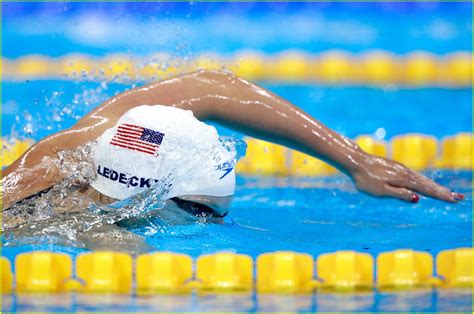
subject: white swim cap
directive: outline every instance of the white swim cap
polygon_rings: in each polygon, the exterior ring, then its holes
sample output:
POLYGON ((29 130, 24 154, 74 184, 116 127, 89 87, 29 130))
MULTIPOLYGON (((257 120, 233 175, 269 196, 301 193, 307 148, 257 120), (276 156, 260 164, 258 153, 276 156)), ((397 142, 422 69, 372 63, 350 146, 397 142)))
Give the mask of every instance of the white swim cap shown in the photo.
POLYGON ((156 105, 152 106, 144 105, 132 109, 125 113, 118 121, 115 127, 109 129, 102 134, 93 145, 92 154, 96 169, 97 177, 90 185, 95 189, 109 197, 120 200, 145 191, 156 184, 170 184, 166 199, 179 196, 196 195, 221 196, 229 196, 234 194, 235 188, 235 172, 236 154, 234 149, 230 149, 223 146, 214 127, 208 125, 196 119, 191 111, 165 106, 156 105))

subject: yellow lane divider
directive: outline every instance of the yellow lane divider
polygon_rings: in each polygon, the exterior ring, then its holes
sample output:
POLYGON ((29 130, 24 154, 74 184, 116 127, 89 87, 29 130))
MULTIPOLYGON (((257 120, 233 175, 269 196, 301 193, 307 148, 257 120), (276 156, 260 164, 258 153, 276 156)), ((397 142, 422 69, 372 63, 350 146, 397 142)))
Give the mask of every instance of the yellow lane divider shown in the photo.
POLYGON ((66 55, 57 59, 41 55, 28 55, 14 59, 3 58, 4 71, 3 75, 4 79, 43 79, 47 78, 68 79, 99 80, 131 79, 148 81, 168 77, 176 74, 203 69, 228 69, 240 76, 252 80, 315 82, 326 84, 346 84, 383 86, 392 84, 406 86, 472 87, 472 53, 468 51, 460 51, 444 55, 436 55, 422 51, 415 51, 405 55, 395 55, 387 51, 378 50, 355 54, 343 51, 330 50, 319 54, 310 54, 299 51, 286 51, 272 56, 255 51, 240 51, 231 56, 222 56, 210 54, 202 54, 191 60, 183 60, 163 53, 145 58, 114 54, 101 58, 77 54, 66 55))
POLYGON ((139 255, 136 260, 136 284, 137 294, 144 295, 159 293, 188 293, 191 289, 189 283, 192 279, 193 273, 193 263, 192 258, 186 255, 166 252, 156 252, 158 253, 145 254, 139 255))
POLYGON ((439 253, 436 258, 437 271, 438 275, 444 278, 443 284, 448 287, 465 287, 472 288, 473 272, 472 248, 459 248, 461 249, 446 250, 439 253))
POLYGON ((15 139, 11 140, 3 139, 1 141, 2 145, 1 160, 1 167, 6 166, 12 164, 16 160, 33 145, 34 141, 30 139, 24 140, 19 140, 15 139))
MULTIPOLYGON (((362 150, 379 156, 391 158, 417 170, 423 170, 433 168, 458 169, 472 170, 473 152, 473 138, 471 133, 460 133, 443 139, 440 146, 437 139, 431 136, 422 134, 408 134, 395 137, 391 140, 390 145, 382 141, 378 141, 369 136, 359 136, 355 140, 362 150)), ((302 153, 290 150, 278 145, 251 138, 245 138, 248 145, 246 156, 236 165, 239 173, 253 175, 268 175, 313 176, 325 176, 337 173, 336 169, 322 161, 302 153)))
POLYGON ((8 294, 12 292, 13 275, 11 269, 11 265, 9 260, 3 257, 1 259, 1 268, 2 288, 2 293, 4 294, 8 294))
MULTIPOLYGON (((442 139, 440 144, 435 137, 422 134, 407 134, 392 138, 390 145, 366 135, 359 136, 355 140, 362 150, 375 155, 392 158, 397 161, 417 170, 423 170, 431 168, 458 169, 472 170, 473 152, 473 138, 471 133, 461 133, 442 139)), ((302 176, 325 176, 337 173, 336 169, 320 160, 297 151, 291 150, 279 145, 251 138, 246 138, 247 148, 246 156, 237 163, 237 171, 242 174, 259 175, 302 176)), ((31 139, 22 141, 16 140, 10 141, 2 138, 2 167, 11 164, 18 158, 34 143, 31 139)))
POLYGON ((394 160, 404 164, 409 167, 418 170, 422 170, 430 167, 433 163, 437 156, 437 141, 435 137, 419 134, 411 134, 409 135, 399 136, 392 139, 391 144, 392 157, 394 160))
POLYGON ((349 290, 365 290, 373 288, 374 276, 374 264, 372 256, 366 253, 360 253, 352 251, 338 251, 338 252, 320 255, 317 259, 317 275, 322 281, 321 288, 325 289, 342 291, 349 290))
POLYGON ((440 279, 433 276, 433 258, 429 253, 423 252, 418 252, 411 250, 398 250, 391 252, 386 252, 377 256, 377 284, 379 289, 400 289, 416 287, 431 287, 440 283, 440 279))
POLYGON ((13 278, 9 261, 2 256, 2 293, 53 293, 72 292, 100 294, 106 293, 128 294, 134 291, 140 295, 167 293, 211 292, 215 293, 246 292, 297 294, 319 291, 353 291, 377 289, 384 290, 412 289, 422 287, 447 288, 473 287, 473 248, 459 248, 440 252, 436 258, 436 276, 434 272, 433 256, 428 253, 406 249, 380 253, 377 257, 375 270, 373 257, 369 254, 350 251, 339 251, 318 256, 316 263, 311 255, 287 251, 264 253, 257 257, 255 271, 253 259, 247 255, 223 252, 198 256, 193 272, 193 263, 190 256, 168 252, 158 252, 139 255, 134 266, 132 257, 128 254, 108 251, 100 251, 81 254, 75 260, 75 276, 72 276, 72 258, 67 254, 39 251, 18 254, 15 260, 15 281, 13 278))
POLYGON ((462 133, 457 135, 448 137, 443 140, 441 150, 441 155, 439 159, 435 160, 434 166, 440 168, 449 168, 468 169, 472 169, 473 163, 473 138, 471 133, 462 133))
POLYGON ((72 260, 70 256, 66 254, 39 251, 31 254, 19 254, 15 260, 16 292, 23 293, 35 293, 39 292, 50 293, 58 293, 66 291, 65 281, 72 276, 72 260))
POLYGON ((223 253, 203 255, 198 258, 196 264, 196 277, 198 290, 205 292, 227 292, 248 291, 253 288, 253 261, 251 257, 247 255, 221 252, 223 253))
POLYGON ((254 139, 248 138, 244 140, 247 144, 246 156, 238 162, 237 170, 243 173, 249 173, 261 175, 287 175, 289 171, 288 171, 286 163, 288 150, 285 147, 271 143, 254 139))
POLYGON ((267 253, 259 255, 256 262, 257 270, 257 275, 256 288, 259 293, 273 292, 298 293, 307 293, 312 291, 316 285, 317 281, 313 279, 314 275, 314 261, 311 255, 286 251, 280 251, 282 252, 267 253))
POLYGON ((130 255, 123 253, 103 251, 103 252, 86 253, 78 256, 76 263, 76 274, 78 278, 82 280, 84 284, 81 287, 80 292, 91 293, 130 293, 132 288, 132 258, 130 255))

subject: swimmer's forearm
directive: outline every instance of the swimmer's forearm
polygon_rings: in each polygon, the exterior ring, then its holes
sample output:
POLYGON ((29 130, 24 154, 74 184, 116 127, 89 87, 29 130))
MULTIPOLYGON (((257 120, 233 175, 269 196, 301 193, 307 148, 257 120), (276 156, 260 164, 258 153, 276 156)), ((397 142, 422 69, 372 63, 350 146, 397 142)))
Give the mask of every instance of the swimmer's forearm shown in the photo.
POLYGON ((351 140, 330 129, 294 105, 278 96, 256 85, 234 76, 220 72, 206 72, 200 75, 209 80, 208 87, 202 89, 202 96, 195 102, 204 102, 212 105, 210 109, 209 118, 255 137, 274 142, 293 148, 329 162, 345 173, 351 173, 357 170, 367 154, 361 151, 359 147, 351 140))
MULTIPOLYGON (((229 74, 218 72, 197 73, 198 86, 203 82, 208 83, 206 87, 201 87, 196 102, 206 109, 208 117, 260 138, 282 144, 325 160, 350 176, 354 181, 359 190, 377 196, 393 197, 410 202, 415 202, 419 199, 416 192, 445 201, 455 202, 463 197, 458 194, 453 193, 444 187, 396 162, 365 153, 351 140, 326 127, 306 113, 285 100, 258 86, 229 74)), ((193 103, 194 99, 187 102, 193 103)))
POLYGON ((375 195, 395 197, 410 201, 413 195, 413 190, 443 200, 454 201, 450 191, 399 164, 364 153, 360 149, 355 143, 325 126, 300 109, 283 99, 260 87, 230 74, 219 71, 200 71, 129 90, 113 97, 87 115, 69 130, 65 130, 51 136, 34 146, 19 159, 5 170, 2 175, 3 209, 10 207, 13 203, 42 191, 50 187, 64 179, 57 163, 59 151, 76 148, 96 139, 106 130, 114 125, 123 114, 136 106, 157 104, 173 106, 193 111, 194 115, 200 119, 212 119, 256 137, 282 144, 328 161, 341 170, 351 175, 359 189, 375 195))

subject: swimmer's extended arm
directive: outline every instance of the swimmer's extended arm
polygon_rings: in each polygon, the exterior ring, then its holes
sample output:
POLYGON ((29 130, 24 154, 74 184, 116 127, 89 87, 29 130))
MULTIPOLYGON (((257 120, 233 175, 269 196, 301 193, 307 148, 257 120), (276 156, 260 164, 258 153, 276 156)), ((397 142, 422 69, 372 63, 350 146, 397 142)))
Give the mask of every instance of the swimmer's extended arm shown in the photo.
POLYGON ((453 193, 424 176, 407 168, 403 165, 390 160, 365 153, 351 140, 328 128, 294 105, 263 88, 248 82, 231 74, 219 71, 201 71, 180 79, 180 84, 176 92, 181 101, 177 103, 184 107, 192 110, 203 118, 213 120, 256 137, 281 144, 309 154, 315 157, 323 159, 351 177, 359 190, 377 196, 384 196, 393 197, 410 202, 419 201, 416 192, 453 203, 463 196, 453 193))
POLYGON ((453 202, 459 197, 440 185, 398 163, 365 153, 352 141, 328 128, 291 103, 256 85, 222 71, 200 71, 130 90, 113 97, 84 117, 71 128, 52 135, 35 145, 3 172, 2 183, 3 209, 10 207, 13 203, 42 191, 63 180, 58 152, 69 149, 74 149, 96 139, 106 130, 115 125, 116 121, 127 111, 136 106, 157 104, 173 106, 192 111, 197 118, 204 120, 213 120, 258 138, 279 143, 325 160, 350 176, 355 182, 359 190, 378 196, 389 196, 412 202, 416 197, 415 191, 438 199, 453 202))

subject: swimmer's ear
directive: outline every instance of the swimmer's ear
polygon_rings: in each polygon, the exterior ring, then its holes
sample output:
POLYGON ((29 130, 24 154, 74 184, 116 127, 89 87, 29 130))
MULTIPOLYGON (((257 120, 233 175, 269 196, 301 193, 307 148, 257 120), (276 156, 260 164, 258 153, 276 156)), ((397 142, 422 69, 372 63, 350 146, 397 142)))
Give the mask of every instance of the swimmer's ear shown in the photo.
POLYGON ((383 196, 387 196, 399 199, 403 201, 409 202, 412 203, 417 203, 419 200, 419 196, 413 191, 406 188, 399 187, 395 187, 387 184, 385 186, 385 193, 383 193, 383 196))

